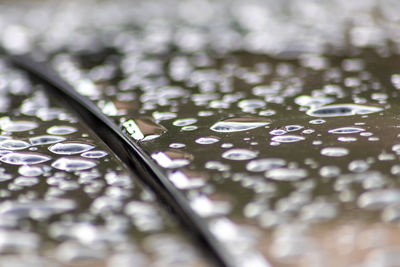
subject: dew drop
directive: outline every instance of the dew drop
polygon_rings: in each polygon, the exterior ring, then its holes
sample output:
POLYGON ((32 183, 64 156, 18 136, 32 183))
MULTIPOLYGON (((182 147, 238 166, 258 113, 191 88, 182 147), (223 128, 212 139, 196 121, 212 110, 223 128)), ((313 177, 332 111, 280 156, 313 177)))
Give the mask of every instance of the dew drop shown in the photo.
POLYGON ((93 151, 88 151, 81 154, 82 157, 89 158, 102 158, 108 155, 108 153, 104 151, 98 150, 91 150, 93 151))

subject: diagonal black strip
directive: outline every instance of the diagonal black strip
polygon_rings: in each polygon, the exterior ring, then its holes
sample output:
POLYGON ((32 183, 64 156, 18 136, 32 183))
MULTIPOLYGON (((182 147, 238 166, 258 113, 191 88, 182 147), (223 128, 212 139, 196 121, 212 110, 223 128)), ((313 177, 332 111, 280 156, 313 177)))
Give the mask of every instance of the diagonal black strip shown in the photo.
POLYGON ((32 74, 43 82, 51 87, 52 93, 64 98, 70 107, 74 109, 98 135, 128 167, 142 179, 157 195, 160 200, 167 205, 183 224, 194 236, 200 244, 215 260, 220 266, 229 267, 237 266, 232 255, 227 251, 209 230, 205 221, 192 210, 183 194, 177 190, 159 169, 147 154, 131 140, 124 135, 118 126, 99 110, 95 104, 85 97, 77 93, 72 86, 61 78, 51 67, 44 63, 37 62, 28 55, 9 56, 9 58, 12 63, 32 74))

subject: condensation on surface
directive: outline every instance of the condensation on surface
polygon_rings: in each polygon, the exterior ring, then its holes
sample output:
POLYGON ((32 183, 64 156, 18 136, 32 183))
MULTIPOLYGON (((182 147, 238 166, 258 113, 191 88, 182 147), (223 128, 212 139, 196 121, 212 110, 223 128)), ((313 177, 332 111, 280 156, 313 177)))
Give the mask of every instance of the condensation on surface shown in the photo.
MULTIPOLYGON (((139 1, 135 4, 125 1, 103 2, 95 13, 90 3, 72 3, 57 11, 55 17, 42 17, 42 23, 20 24, 13 19, 1 27, 4 46, 13 52, 23 52, 30 49, 50 62, 54 68, 82 94, 90 99, 151 157, 168 178, 185 196, 193 210, 206 220, 213 235, 231 251, 244 266, 266 266, 268 261, 277 266, 382 266, 397 262, 400 243, 398 227, 399 219, 400 131, 398 102, 400 85, 399 24, 400 4, 396 1, 139 1)), ((5 146, 25 147, 29 141, 20 136, 38 127, 24 119, 5 118, 1 120, 5 146)), ((39 112, 43 101, 35 102, 24 101, 21 110, 22 114, 34 114, 43 122, 53 117, 72 120, 55 109, 47 113, 39 112)), ((40 134, 68 138, 79 131, 59 121, 40 134)), ((69 174, 67 166, 79 166, 74 156, 51 154, 51 161, 69 174)), ((14 158, 25 150, 1 148, 1 159, 14 158)), ((96 202, 96 213, 104 206, 118 210, 119 203, 102 199, 96 202)), ((57 175, 51 182, 69 189, 77 185, 57 175)), ((9 87, 16 95, 29 89, 25 84, 9 87)), ((20 180, 12 188, 37 183, 36 179, 20 180)), ((71 140, 55 140, 52 146, 65 149, 64 145, 71 140)), ((98 159, 82 156, 83 160, 96 168, 98 159)), ((134 202, 126 208, 128 213, 143 206, 134 202)), ((44 6, 32 11, 32 18, 47 10, 44 6)), ((6 171, 0 178, 8 183, 13 177, 6 171)), ((58 234, 65 227, 70 222, 53 227, 58 234)), ((28 153, 41 153, 32 142, 28 153)), ((157 227, 157 222, 142 223, 140 227, 157 227)), ((101 236, 100 231, 91 229, 93 236, 101 236)), ((59 250, 69 251, 69 242, 59 250)), ((91 145, 83 140, 73 140, 80 144, 91 145)), ((106 149, 96 147, 83 153, 106 149)), ((13 103, 2 99, 5 107, 13 103)), ((78 230, 91 228, 80 224, 78 230)))

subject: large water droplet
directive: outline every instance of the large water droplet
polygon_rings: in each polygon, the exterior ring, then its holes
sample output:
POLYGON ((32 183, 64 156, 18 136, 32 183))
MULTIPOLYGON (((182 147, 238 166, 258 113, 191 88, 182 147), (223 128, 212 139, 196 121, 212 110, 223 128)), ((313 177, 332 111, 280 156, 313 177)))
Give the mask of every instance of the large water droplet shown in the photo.
POLYGON ((72 143, 58 143, 49 147, 50 151, 56 154, 65 155, 70 155, 77 154, 85 152, 94 148, 94 146, 87 144, 71 142, 72 143))
POLYGON ((52 167, 62 170, 70 172, 84 170, 92 168, 96 166, 98 164, 94 161, 80 158, 72 158, 62 157, 52 163, 52 167))
POLYGON ((334 129, 328 131, 329 133, 338 134, 349 134, 358 133, 366 130, 362 129, 364 128, 354 127, 343 127, 334 129))
POLYGON ((78 130, 74 127, 70 126, 53 126, 49 128, 48 127, 47 132, 48 134, 57 135, 67 135, 75 132, 78 130))
POLYGON ((29 139, 32 145, 44 145, 56 143, 66 140, 66 138, 64 137, 59 136, 43 135, 44 136, 39 136, 33 137, 29 139))
POLYGON ((268 125, 271 121, 267 119, 263 118, 251 117, 243 117, 241 118, 231 118, 220 121, 212 125, 210 129, 217 132, 221 132, 226 133, 244 131, 249 130, 268 125))
POLYGON ((32 130, 38 127, 38 125, 36 122, 26 121, 15 121, 5 120, 0 122, 0 126, 3 131, 12 132, 20 132, 32 130))
POLYGON ((49 156, 37 153, 25 152, 14 152, 5 155, 0 158, 0 161, 10 164, 15 165, 29 165, 42 163, 50 160, 52 158, 49 156))
POLYGON ((345 116, 360 115, 373 113, 378 112, 383 110, 383 109, 379 107, 359 105, 355 104, 339 104, 337 105, 330 105, 317 108, 314 108, 307 111, 307 115, 315 117, 330 117, 345 116))
POLYGON ((21 150, 30 147, 30 144, 26 142, 21 140, 8 139, 6 140, 0 141, 0 147, 1 149, 16 150, 21 150))
POLYGON ((154 139, 159 137, 164 133, 168 130, 167 129, 161 125, 148 118, 143 118, 141 119, 137 119, 133 120, 133 119, 125 121, 122 126, 123 126, 125 130, 129 133, 132 138, 138 141, 146 141, 154 139))

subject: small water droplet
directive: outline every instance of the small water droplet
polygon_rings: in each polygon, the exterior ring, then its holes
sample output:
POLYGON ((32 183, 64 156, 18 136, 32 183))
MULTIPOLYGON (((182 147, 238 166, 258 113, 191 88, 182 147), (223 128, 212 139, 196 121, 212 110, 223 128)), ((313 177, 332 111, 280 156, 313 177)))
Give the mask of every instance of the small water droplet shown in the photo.
POLYGON ((379 107, 359 105, 355 104, 339 104, 335 105, 329 105, 321 107, 315 108, 313 108, 307 111, 307 115, 315 117, 331 117, 344 116, 361 115, 373 113, 378 112, 383 110, 383 109, 379 107))
POLYGON ((348 149, 340 147, 325 147, 327 148, 323 148, 320 153, 321 153, 321 155, 332 157, 340 157, 348 155, 349 153, 348 149))
POLYGON ((53 135, 67 135, 75 132, 78 130, 74 127, 70 126, 53 126, 47 129, 47 133, 53 135))
POLYGON ((257 128, 268 125, 270 122, 270 120, 262 118, 250 117, 244 117, 240 118, 231 118, 220 121, 214 124, 210 129, 216 132, 220 132, 227 133, 234 132, 245 131, 257 128))
POLYGON ((231 149, 229 150, 224 152, 222 155, 223 158, 231 160, 239 160, 237 161, 246 160, 252 159, 256 157, 257 157, 257 152, 245 149, 231 149))
POLYGON ((278 136, 275 136, 270 139, 274 142, 285 143, 290 143, 297 142, 305 140, 306 139, 302 136, 292 135, 282 135, 278 136))
POLYGON ((8 164, 17 165, 30 165, 42 163, 50 160, 52 158, 49 156, 37 153, 25 152, 12 152, 14 153, 9 153, 1 157, 0 160, 1 161, 8 164))
POLYGON ((215 137, 202 137, 198 138, 194 141, 198 144, 202 144, 205 145, 209 144, 213 144, 220 141, 219 140, 219 139, 215 137))
POLYGON ((30 144, 26 142, 21 140, 8 139, 6 140, 0 141, 0 147, 1 149, 16 150, 20 150, 25 149, 31 146, 30 145, 30 144))
POLYGON ((67 139, 64 137, 59 136, 43 135, 44 136, 39 136, 33 137, 29 139, 32 145, 36 146, 37 145, 43 145, 52 144, 64 141, 67 139))

